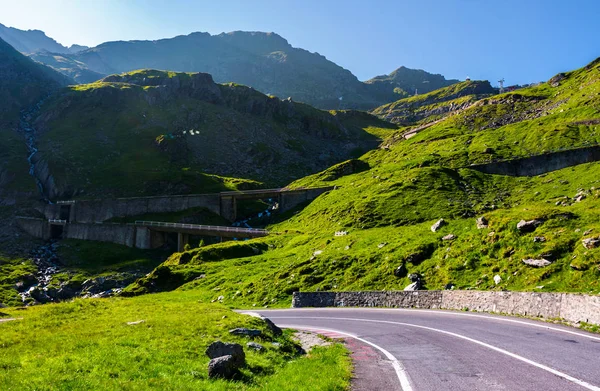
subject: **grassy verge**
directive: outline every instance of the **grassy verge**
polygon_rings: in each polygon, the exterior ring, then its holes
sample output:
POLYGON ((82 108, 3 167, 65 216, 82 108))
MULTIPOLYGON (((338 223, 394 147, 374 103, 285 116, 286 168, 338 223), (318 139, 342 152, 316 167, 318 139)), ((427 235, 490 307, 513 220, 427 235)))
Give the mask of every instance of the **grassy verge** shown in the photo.
POLYGON ((268 330, 262 320, 232 312, 218 304, 201 304, 196 292, 175 292, 134 298, 92 299, 29 308, 25 310, 5 309, 6 314, 23 319, 0 324, 0 390, 194 390, 305 390, 307 377, 311 377, 311 390, 342 390, 347 388, 350 376, 350 363, 345 349, 340 346, 316 350, 307 357, 299 357, 294 345, 287 333, 277 338, 268 330), (248 366, 242 370, 242 381, 211 380, 207 378, 208 357, 204 353, 207 346, 216 339, 245 345, 249 338, 229 335, 228 330, 236 327, 261 328, 263 335, 254 339, 265 347, 264 351, 258 352, 245 348, 248 366))

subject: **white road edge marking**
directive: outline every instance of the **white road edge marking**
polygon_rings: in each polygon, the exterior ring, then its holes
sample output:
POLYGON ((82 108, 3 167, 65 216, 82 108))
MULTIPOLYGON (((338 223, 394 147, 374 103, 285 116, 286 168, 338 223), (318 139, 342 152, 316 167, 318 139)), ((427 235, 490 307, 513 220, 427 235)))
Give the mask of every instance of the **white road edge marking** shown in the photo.
POLYGON ((402 391, 414 391, 410 383, 408 375, 406 371, 399 361, 387 350, 371 342, 357 336, 353 334, 338 330, 326 328, 297 325, 280 324, 279 327, 286 328, 319 332, 331 332, 347 336, 369 345, 381 351, 391 363, 397 375, 400 385, 402 391))
POLYGON ((388 312, 392 313, 397 312, 416 312, 436 314, 451 316, 456 316, 471 317, 519 324, 570 334, 589 339, 600 341, 600 337, 575 331, 568 330, 551 326, 547 324, 540 323, 540 324, 532 322, 543 322, 534 320, 529 321, 524 321, 511 318, 507 315, 489 316, 481 314, 474 314, 457 312, 449 310, 433 310, 397 308, 388 308, 336 307, 324 307, 322 308, 308 308, 278 309, 266 310, 263 312, 274 311, 307 311, 305 310, 318 312, 319 310, 332 309, 338 310, 342 312, 346 311, 356 310, 367 311, 388 312))
POLYGON ((516 354, 475 339, 459 334, 443 330, 430 327, 399 322, 353 318, 323 317, 278 317, 276 316, 272 319, 305 319, 328 320, 341 320, 365 322, 392 324, 423 329, 448 335, 468 341, 490 349, 506 355, 556 375, 592 391, 600 391, 600 387, 598 387, 559 371, 516 354))

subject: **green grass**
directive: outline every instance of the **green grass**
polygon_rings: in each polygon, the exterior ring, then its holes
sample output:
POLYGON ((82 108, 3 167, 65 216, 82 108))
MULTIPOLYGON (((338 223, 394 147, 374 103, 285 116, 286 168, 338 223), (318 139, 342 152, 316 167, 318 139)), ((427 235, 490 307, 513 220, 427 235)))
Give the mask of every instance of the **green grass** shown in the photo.
POLYGON ((0 388, 4 390, 186 390, 192 389, 213 390, 304 390, 306 375, 311 374, 311 390, 347 390, 350 376, 350 366, 347 351, 339 345, 324 349, 318 349, 305 358, 298 355, 288 333, 276 338, 266 327, 262 320, 231 312, 221 305, 200 303, 200 296, 192 291, 143 296, 131 299, 90 299, 29 308, 21 311, 7 309, 7 314, 23 319, 0 324, 0 388), (267 349, 261 353, 245 348, 248 366, 242 369, 242 378, 236 381, 208 380, 207 375, 208 358, 204 353, 206 347, 215 340, 240 343, 244 346, 251 339, 229 335, 228 330, 238 327, 260 328, 264 335, 254 339, 267 349), (133 326, 127 322, 145 321, 133 326))

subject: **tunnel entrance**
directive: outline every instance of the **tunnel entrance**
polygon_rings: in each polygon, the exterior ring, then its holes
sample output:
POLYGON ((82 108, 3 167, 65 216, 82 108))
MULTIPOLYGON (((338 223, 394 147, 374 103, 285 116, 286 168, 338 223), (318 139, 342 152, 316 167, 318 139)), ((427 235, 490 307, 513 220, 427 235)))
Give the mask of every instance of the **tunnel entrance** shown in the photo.
POLYGON ((64 226, 62 225, 50 225, 50 238, 53 239, 61 239, 63 238, 64 226))

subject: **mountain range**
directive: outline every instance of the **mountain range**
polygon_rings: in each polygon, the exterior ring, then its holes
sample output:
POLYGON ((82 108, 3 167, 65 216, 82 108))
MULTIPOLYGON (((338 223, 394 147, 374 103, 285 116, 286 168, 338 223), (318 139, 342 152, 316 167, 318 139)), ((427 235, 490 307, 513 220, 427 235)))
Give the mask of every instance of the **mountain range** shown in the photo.
POLYGON ((74 45, 70 48, 64 47, 38 30, 25 31, 1 26, 0 36, 20 51, 68 76, 78 83, 94 82, 108 75, 148 68, 181 72, 201 72, 211 74, 217 83, 234 82, 252 87, 266 94, 303 102, 322 109, 370 109, 416 93, 426 93, 458 82, 458 80, 446 80, 443 76, 402 67, 387 75, 379 76, 362 83, 350 72, 319 54, 291 46, 284 38, 275 33, 249 32, 238 31, 213 35, 197 32, 172 38, 149 41, 127 41, 107 42, 92 48, 74 45))

